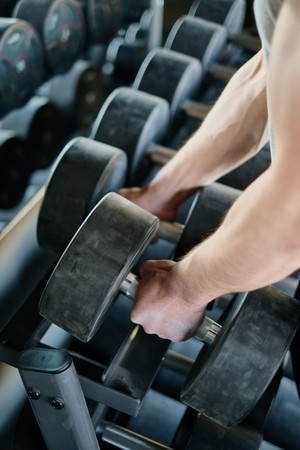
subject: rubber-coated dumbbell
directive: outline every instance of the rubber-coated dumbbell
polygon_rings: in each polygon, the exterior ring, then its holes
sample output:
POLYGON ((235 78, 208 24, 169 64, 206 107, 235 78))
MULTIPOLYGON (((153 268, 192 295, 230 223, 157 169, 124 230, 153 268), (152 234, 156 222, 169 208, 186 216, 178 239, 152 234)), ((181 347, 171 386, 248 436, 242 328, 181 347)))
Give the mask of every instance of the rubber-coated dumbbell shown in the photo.
POLYGON ((38 33, 43 44, 45 59, 49 72, 54 73, 62 73, 68 70, 78 57, 83 47, 85 36, 85 27, 83 14, 79 3, 75 0, 45 0, 42 2, 39 0, 19 0, 14 9, 13 16, 31 23, 38 33))
POLYGON ((131 184, 139 178, 141 178, 141 163, 144 159, 145 154, 154 142, 158 143, 165 139, 168 130, 170 119, 170 115, 168 103, 163 99, 131 88, 121 87, 113 91, 104 102, 93 125, 90 137, 97 141, 108 144, 121 149, 126 153, 128 160, 128 170, 127 183, 131 184))
POLYGON ((45 97, 33 96, 23 107, 15 109, 5 116, 0 123, 0 129, 8 129, 14 131, 28 143, 27 160, 27 164, 32 170, 48 167, 57 155, 60 148, 67 135, 67 122, 65 117, 55 105, 45 97))
POLYGON ((211 2, 208 0, 197 0, 193 2, 189 11, 190 15, 203 18, 203 19, 217 23, 226 27, 228 31, 231 35, 236 35, 242 31, 245 19, 246 9, 246 0, 218 0, 211 2))
POLYGON ((133 83, 133 87, 164 98, 169 102, 172 116, 184 111, 188 116, 203 120, 211 107, 192 100, 198 92, 203 77, 207 71, 213 72, 217 77, 229 79, 234 70, 215 63, 220 58, 225 45, 227 34, 224 27, 201 19, 185 16, 178 21, 171 31, 165 46, 172 49, 156 49, 148 53, 139 70, 133 83), (199 60, 197 65, 195 59, 199 60))
POLYGON ((203 68, 203 72, 210 75, 219 80, 228 81, 235 73, 237 69, 220 63, 225 50, 228 36, 226 28, 216 23, 207 21, 198 17, 184 16, 176 21, 166 40, 165 47, 172 50, 194 57, 200 60, 203 68))
POLYGON ((66 73, 54 76, 38 89, 37 94, 47 97, 61 112, 68 120, 70 130, 81 128, 87 128, 91 125, 95 118, 103 101, 105 96, 103 80, 100 68, 94 64, 79 58, 66 73))
MULTIPOLYGON (((196 333, 199 338, 211 345, 200 353, 188 377, 181 396, 183 402, 225 426, 231 426, 243 420, 259 399, 278 369, 298 327, 300 315, 300 303, 273 287, 267 287, 239 297, 229 306, 224 323, 218 325, 207 317, 196 333)), ((110 193, 99 202, 86 219, 69 244, 51 275, 41 297, 39 308, 41 315, 86 342, 94 335, 115 297, 120 292, 130 297, 134 296, 137 284, 136 277, 129 272, 154 236, 159 225, 159 219, 115 193, 110 193)))
POLYGON ((193 100, 197 95, 201 84, 203 70, 199 61, 195 58, 178 52, 163 48, 151 50, 142 63, 134 81, 132 85, 133 88, 161 97, 169 102, 172 120, 183 114, 196 119, 203 120, 211 108, 210 106, 193 100))
POLYGON ((127 168, 127 158, 123 151, 87 138, 79 137, 68 142, 58 157, 52 169, 46 188, 39 214, 37 226, 37 237, 40 246, 55 253, 61 253, 85 218, 94 206, 106 193, 120 189, 124 184, 127 168))
POLYGON ((44 63, 42 46, 39 38, 33 27, 28 23, 22 20, 7 18, 0 18, 0 116, 21 105, 26 102, 43 79, 45 70, 44 63))
POLYGON ((243 31, 246 15, 247 4, 245 0, 218 0, 211 2, 208 0, 196 0, 191 6, 188 14, 197 17, 220 24, 226 28, 228 33, 228 42, 242 47, 246 50, 256 53, 260 49, 261 45, 259 38, 243 31))
POLYGON ((12 208, 20 201, 28 184, 31 171, 30 165, 28 159, 28 150, 27 143, 16 133, 9 130, 0 130, 0 208, 12 208))

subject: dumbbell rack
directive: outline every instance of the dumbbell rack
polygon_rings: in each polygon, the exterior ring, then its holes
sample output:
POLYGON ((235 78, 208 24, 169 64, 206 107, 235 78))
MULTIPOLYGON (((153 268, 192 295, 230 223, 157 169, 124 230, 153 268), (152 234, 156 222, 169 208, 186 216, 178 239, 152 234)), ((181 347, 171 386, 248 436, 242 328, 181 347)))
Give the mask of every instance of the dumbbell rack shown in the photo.
MULTIPOLYGON (((145 365, 134 371, 138 379, 137 385, 144 385, 139 396, 121 392, 100 382, 107 366, 83 356, 78 355, 71 350, 65 352, 59 348, 68 342, 68 337, 64 335, 57 347, 43 343, 42 336, 53 327, 41 320, 37 320, 38 326, 28 331, 25 339, 10 345, 7 333, 14 329, 14 320, 25 310, 28 302, 28 317, 32 310, 29 299, 34 302, 36 293, 47 277, 57 259, 39 248, 35 238, 35 228, 38 210, 43 194, 43 190, 37 193, 30 202, 0 235, 0 253, 4 258, 0 273, 9 273, 9 267, 4 271, 6 256, 11 260, 11 249, 18 240, 30 237, 28 246, 16 248, 16 260, 21 252, 25 260, 29 260, 34 255, 36 269, 33 278, 31 267, 25 267, 29 271, 24 274, 21 266, 17 276, 22 276, 26 281, 12 295, 18 299, 5 309, 5 315, 1 317, 1 361, 18 368, 33 409, 39 419, 39 424, 50 449, 63 448, 99 448, 98 440, 90 414, 86 406, 86 398, 115 409, 131 416, 136 416, 139 412, 144 398, 161 366, 186 374, 190 367, 192 361, 179 355, 174 355, 165 343, 158 341, 156 349, 150 349, 145 365), (62 425, 62 413, 67 423, 74 422, 75 426, 68 431, 62 425), (49 404, 51 408, 51 416, 53 423, 49 424, 49 404), (49 354, 51 360, 48 366, 45 362, 49 354), (66 401, 62 402, 61 393, 65 395, 66 401), (95 381, 91 375, 96 372, 97 376, 95 381), (39 385, 41 392, 35 389, 35 385, 39 385), (47 399, 43 396, 47 391, 47 399), (5 345, 3 335, 7 340, 5 345), (73 363, 69 360, 71 354, 73 363)), ((133 434, 124 427, 100 421, 99 429, 104 442, 111 442, 118 448, 171 448, 158 442, 150 441, 141 435, 133 434)), ((128 360, 126 369, 130 372, 135 365, 136 349, 147 348, 147 336, 135 328, 129 335, 124 345, 131 346, 133 358, 128 360), (138 342, 136 348, 132 342, 138 342)), ((278 379, 272 388, 270 396, 264 404, 267 411, 270 406, 271 400, 278 387, 278 379)), ((261 431, 258 426, 259 431, 250 434, 250 440, 261 439, 261 431)), ((159 15, 152 36, 154 42, 158 35, 156 26, 161 18, 159 15)), ((110 367, 111 372, 119 367, 115 359, 110 367)), ((161 8, 161 2, 152 1, 153 7, 161 8)), ((197 441, 187 447, 191 450, 197 448, 197 441)), ((245 439, 245 431, 242 426, 238 431, 245 439)), ((157 41, 153 44, 149 43, 149 47, 156 46, 157 41)), ((252 423, 258 422, 258 412, 256 418, 252 423)))

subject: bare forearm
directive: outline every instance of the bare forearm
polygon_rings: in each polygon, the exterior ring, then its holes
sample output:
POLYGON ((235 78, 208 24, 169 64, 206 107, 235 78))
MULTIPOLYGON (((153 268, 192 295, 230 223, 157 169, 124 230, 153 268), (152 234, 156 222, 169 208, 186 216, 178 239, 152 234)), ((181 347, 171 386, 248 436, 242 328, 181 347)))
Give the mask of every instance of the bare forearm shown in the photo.
POLYGON ((153 188, 159 189, 163 186, 168 186, 168 194, 209 184, 239 165, 252 156, 267 142, 267 118, 265 69, 262 54, 261 51, 240 69, 228 84, 224 91, 199 129, 187 142, 172 160, 160 171, 151 184, 153 188))
POLYGON ((283 6, 274 35, 270 63, 270 101, 276 146, 275 159, 270 169, 266 172, 244 192, 230 210, 224 222, 214 235, 201 245, 195 248, 178 266, 195 288, 194 292, 204 301, 208 301, 220 294, 231 292, 252 290, 282 279, 300 266, 300 217, 299 202, 300 184, 298 170, 300 163, 300 154, 299 150, 300 132, 298 121, 300 109, 300 91, 298 85, 300 74, 300 65, 298 59, 300 36, 299 26, 300 22, 300 9, 299 2, 295 0, 287 0, 283 6))
POLYGON ((295 206, 298 200, 292 185, 288 179, 278 183, 276 168, 269 170, 251 185, 241 196, 230 210, 223 223, 214 235, 192 250, 178 265, 180 277, 189 287, 189 293, 193 292, 196 297, 189 299, 194 303, 206 303, 218 296, 227 293, 252 290, 280 280, 298 268, 300 264, 300 215, 295 206))

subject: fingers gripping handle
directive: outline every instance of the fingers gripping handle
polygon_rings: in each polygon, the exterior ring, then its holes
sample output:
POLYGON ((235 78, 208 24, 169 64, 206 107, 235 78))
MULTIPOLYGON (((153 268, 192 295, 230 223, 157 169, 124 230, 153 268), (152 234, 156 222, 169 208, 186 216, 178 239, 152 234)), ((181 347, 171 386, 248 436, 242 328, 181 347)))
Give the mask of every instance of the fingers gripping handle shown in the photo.
MULTIPOLYGON (((195 335, 196 338, 207 344, 212 344, 218 335, 222 328, 220 325, 208 317, 206 315, 201 325, 198 329, 195 335)), ((127 297, 133 300, 136 294, 138 286, 138 277, 130 272, 123 281, 120 287, 120 291, 127 297)))

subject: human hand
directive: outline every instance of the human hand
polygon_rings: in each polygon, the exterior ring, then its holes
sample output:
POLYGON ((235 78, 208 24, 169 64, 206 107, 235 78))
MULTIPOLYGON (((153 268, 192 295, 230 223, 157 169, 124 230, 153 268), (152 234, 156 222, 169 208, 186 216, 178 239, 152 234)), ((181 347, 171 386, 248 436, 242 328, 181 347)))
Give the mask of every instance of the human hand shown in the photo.
POLYGON ((143 187, 138 187, 124 188, 119 190, 118 193, 129 200, 146 210, 157 216, 159 219, 172 222, 176 220, 178 211, 178 209, 182 203, 184 201, 198 190, 198 187, 188 189, 174 193, 169 192, 167 187, 163 188, 155 184, 150 184, 143 187))
POLYGON ((205 315, 206 304, 202 303, 197 304, 189 301, 189 287, 177 269, 178 263, 168 260, 162 260, 158 261, 146 261, 142 266, 140 270, 141 277, 131 312, 131 320, 136 323, 142 326, 147 333, 152 334, 156 334, 160 337, 175 342, 186 340, 193 336, 203 320, 205 315))
POLYGON ((118 193, 129 200, 160 218, 161 220, 172 221, 176 220, 177 214, 177 206, 173 204, 171 200, 168 201, 162 200, 162 197, 154 192, 150 186, 140 187, 124 188, 119 190, 118 193))

